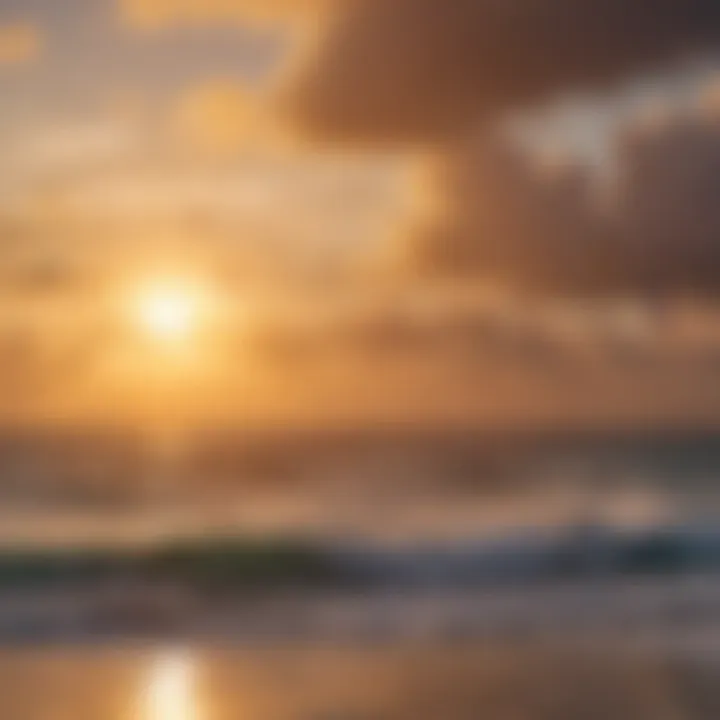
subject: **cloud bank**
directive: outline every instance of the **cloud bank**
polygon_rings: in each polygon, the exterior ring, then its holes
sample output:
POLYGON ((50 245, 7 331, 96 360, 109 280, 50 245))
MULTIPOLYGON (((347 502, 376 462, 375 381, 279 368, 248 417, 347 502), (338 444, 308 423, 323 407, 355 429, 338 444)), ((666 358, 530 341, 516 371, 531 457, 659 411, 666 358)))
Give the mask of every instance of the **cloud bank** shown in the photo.
POLYGON ((576 165, 544 168, 514 147, 487 135, 461 142, 440 157, 433 168, 434 190, 438 209, 430 219, 422 219, 408 239, 405 259, 414 269, 433 276, 464 277, 503 283, 522 291, 564 294, 606 294, 657 297, 676 295, 720 295, 720 203, 720 116, 705 113, 694 115, 680 114, 658 127, 638 126, 625 131, 618 148, 619 174, 614 183, 612 201, 601 200, 594 187, 591 173, 576 165))
POLYGON ((436 275, 463 276, 505 283, 522 290, 566 294, 715 295, 720 287, 720 215, 716 200, 720 186, 720 125, 717 114, 705 110, 693 117, 678 116, 654 130, 630 128, 620 140, 618 151, 620 171, 612 205, 602 205, 594 193, 591 173, 580 167, 555 168, 549 175, 495 135, 493 128, 502 117, 564 95, 600 91, 644 73, 657 72, 682 61, 720 50, 720 4, 712 0, 452 0, 339 0, 333 4, 321 37, 291 72, 285 104, 300 127, 321 139, 431 147, 440 155, 434 171, 434 204, 440 209, 429 222, 423 217, 408 241, 406 258, 411 265, 436 275))
POLYGON ((654 70, 680 58, 713 50, 720 41, 720 4, 712 0, 486 0, 340 0, 334 3, 325 33, 294 76, 289 103, 299 122, 316 135, 346 139, 395 140, 426 140, 451 136, 510 110, 519 109, 562 93, 599 89, 643 71, 654 70))
MULTIPOLYGON (((419 219, 406 244, 405 263, 420 272, 501 282, 530 292, 651 295, 716 294, 720 283, 720 213, 715 202, 720 185, 720 129, 713 113, 675 119, 655 132, 630 130, 619 142, 620 173, 613 206, 602 206, 593 192, 592 177, 581 167, 567 166, 548 174, 493 134, 490 126, 506 115, 570 93, 600 91, 636 76, 720 50, 720 4, 715 0, 323 0, 123 0, 126 13, 138 26, 243 21, 257 13, 274 17, 311 11, 321 20, 284 78, 280 104, 299 128, 320 139, 432 148, 439 156, 434 171, 434 217, 419 219)), ((221 146, 236 143, 236 128, 245 122, 243 102, 225 91, 193 97, 186 110, 187 127, 204 141, 221 146), (202 129, 210 127, 214 134, 202 137, 202 129)))

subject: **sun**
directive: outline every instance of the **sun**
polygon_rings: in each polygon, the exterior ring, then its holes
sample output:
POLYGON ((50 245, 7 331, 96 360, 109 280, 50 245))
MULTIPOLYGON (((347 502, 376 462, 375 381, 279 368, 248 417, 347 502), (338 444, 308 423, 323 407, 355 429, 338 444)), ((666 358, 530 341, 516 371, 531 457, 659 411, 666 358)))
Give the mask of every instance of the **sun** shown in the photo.
POLYGON ((174 280, 158 280, 143 286, 136 295, 133 311, 136 322, 150 338, 159 342, 175 344, 188 341, 201 329, 208 302, 206 295, 200 287, 190 281, 174 280))

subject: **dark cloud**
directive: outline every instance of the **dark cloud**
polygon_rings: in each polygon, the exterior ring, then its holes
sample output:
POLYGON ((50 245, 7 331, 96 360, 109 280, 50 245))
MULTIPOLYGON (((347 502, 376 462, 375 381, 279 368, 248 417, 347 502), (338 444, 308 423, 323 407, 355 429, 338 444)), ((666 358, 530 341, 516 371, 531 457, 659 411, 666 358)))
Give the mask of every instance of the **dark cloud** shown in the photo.
POLYGON ((622 172, 618 189, 618 221, 622 230, 625 263, 631 267, 635 284, 651 292, 674 291, 717 295, 720 290, 720 137, 720 117, 698 117, 680 118, 655 131, 628 133, 621 146, 622 172))
POLYGON ((718 296, 720 288, 720 121, 714 116, 679 117, 653 129, 634 129, 626 133, 619 145, 619 171, 612 203, 601 203, 588 175, 575 166, 544 168, 519 151, 488 136, 458 144, 439 161, 434 173, 439 209, 429 221, 423 221, 411 235, 407 256, 412 266, 434 276, 465 277, 504 283, 522 290, 567 294, 606 294, 656 296, 683 295, 718 296))
POLYGON ((453 136, 482 120, 568 91, 594 89, 681 58, 713 49, 720 41, 720 3, 713 0, 429 0, 341 0, 335 4, 323 36, 294 76, 288 102, 300 125, 321 136, 346 139, 411 140, 453 136))
POLYGON ((720 1, 711 0, 335 0, 320 36, 291 79, 285 100, 300 126, 321 138, 358 142, 433 143, 441 156, 434 170, 434 194, 440 208, 433 218, 420 221, 409 244, 408 263, 432 274, 481 278, 539 292, 630 295, 716 294, 720 286, 720 203, 720 123, 708 114, 671 119, 665 126, 630 132, 620 141, 620 170, 614 207, 601 207, 585 169, 568 165, 548 173, 513 148, 491 135, 489 122, 562 95, 600 90, 643 73, 659 71, 674 63, 720 49, 720 1))
MULTIPOLYGON (((481 279, 519 287, 525 290, 553 288, 565 290, 586 289, 594 285, 600 266, 612 262, 609 250, 612 240, 605 218, 593 202, 589 177, 580 168, 568 165, 546 172, 515 148, 494 138, 483 138, 461 143, 439 160, 434 170, 433 191, 439 199, 438 212, 412 232, 409 249, 411 265, 427 273, 481 279)), ((602 275, 613 273, 608 266, 602 275)))

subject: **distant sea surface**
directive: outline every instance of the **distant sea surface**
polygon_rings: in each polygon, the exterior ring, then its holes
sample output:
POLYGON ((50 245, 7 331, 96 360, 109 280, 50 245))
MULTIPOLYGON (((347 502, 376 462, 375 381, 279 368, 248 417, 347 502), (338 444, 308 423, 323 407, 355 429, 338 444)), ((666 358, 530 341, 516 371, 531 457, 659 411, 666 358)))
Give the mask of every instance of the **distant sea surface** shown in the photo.
POLYGON ((182 535, 265 534, 308 535, 334 539, 370 537, 390 541, 477 538, 507 534, 523 528, 587 524, 638 526, 685 523, 715 523, 720 516, 720 434, 704 432, 661 433, 488 434, 377 429, 372 432, 311 435, 221 436, 196 440, 171 452, 147 453, 138 459, 130 443, 92 441, 91 436, 3 438, 0 447, 0 544, 33 544, 146 543, 182 535), (130 497, 122 494, 128 488, 143 489, 130 497))

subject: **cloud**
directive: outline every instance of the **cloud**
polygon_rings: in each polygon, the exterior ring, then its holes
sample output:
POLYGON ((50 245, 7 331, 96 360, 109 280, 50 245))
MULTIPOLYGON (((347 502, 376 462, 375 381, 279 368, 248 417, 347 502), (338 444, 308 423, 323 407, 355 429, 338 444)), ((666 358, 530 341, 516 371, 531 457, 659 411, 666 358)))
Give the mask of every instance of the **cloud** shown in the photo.
POLYGON ((493 134, 492 126, 507 115, 571 93, 601 91, 613 85, 713 51, 720 45, 720 5, 714 0, 524 0, 513 2, 482 0, 337 0, 330 8, 315 40, 297 59, 282 88, 281 105, 304 131, 320 139, 435 148, 433 216, 419 218, 406 248, 405 262, 428 275, 483 279, 528 291, 562 294, 715 295, 720 287, 720 215, 715 202, 720 186, 720 123, 710 96, 695 116, 669 117, 628 130, 618 145, 620 171, 613 206, 600 203, 590 171, 569 163, 548 171, 493 134))
POLYGON ((654 296, 685 295, 717 296, 720 291, 720 215, 720 116, 706 109, 694 114, 681 113, 658 124, 641 123, 626 130, 618 144, 618 175, 612 189, 613 201, 601 203, 590 173, 572 164, 546 169, 511 145, 487 134, 458 143, 435 163, 432 172, 436 210, 430 218, 421 218, 409 236, 405 261, 418 272, 435 277, 467 278, 509 285, 522 291, 562 294, 604 294, 654 296))
POLYGON ((101 117, 68 122, 43 123, 36 126, 27 128, 19 138, 14 149, 14 154, 17 165, 27 170, 56 172, 60 169, 75 166, 100 166, 125 157, 136 149, 139 143, 138 129, 121 117, 101 117))
POLYGON ((258 101, 249 91, 236 82, 216 80, 188 89, 179 100, 175 109, 175 125, 181 141, 187 143, 195 149, 221 155, 233 155, 258 139, 261 133, 261 112, 258 101))
POLYGON ((42 39, 38 30, 31 25, 23 24, 0 26, 0 65, 16 65, 28 63, 36 59, 40 55, 42 44, 42 39))
POLYGON ((485 421, 497 426, 507 422, 529 427, 536 423, 643 424, 717 418, 718 377, 715 369, 720 345, 716 311, 684 310, 675 305, 659 323, 654 312, 638 302, 567 303, 517 299, 463 302, 448 294, 431 302, 426 290, 412 297, 393 297, 372 306, 343 308, 337 303, 320 322, 297 327, 278 325, 264 329, 259 365, 285 378, 287 394, 302 393, 307 407, 331 415, 341 410, 349 417, 388 418, 421 421, 485 421), (700 324, 713 329, 703 340, 688 341, 692 326, 700 324))
POLYGON ((598 89, 646 70, 655 70, 669 62, 714 49, 720 42, 720 4, 713 0, 520 0, 513 2, 490 0, 340 0, 334 3, 325 29, 316 45, 300 62, 290 81, 286 102, 300 124, 316 136, 355 140, 424 140, 454 136, 506 111, 524 107, 562 93, 598 89))
POLYGON ((433 217, 420 219, 418 228, 410 235, 409 262, 424 274, 483 279, 528 290, 550 288, 567 290, 589 288, 599 270, 599 258, 609 248, 608 235, 599 212, 592 203, 590 179, 580 168, 571 165, 554 169, 551 174, 543 173, 541 168, 507 142, 483 136, 460 144, 437 160, 431 171, 433 189, 438 207, 433 217))
POLYGON ((156 30, 171 26, 218 24, 246 24, 251 21, 285 19, 316 5, 323 0, 119 0, 124 18, 134 27, 147 30, 156 30))
POLYGON ((651 291, 674 289, 691 293, 711 293, 715 296, 720 289, 720 213, 717 199, 720 192, 720 114, 706 113, 693 116, 682 115, 653 132, 628 132, 619 150, 622 163, 618 189, 618 216, 622 231, 627 262, 633 266, 634 282, 651 291))

